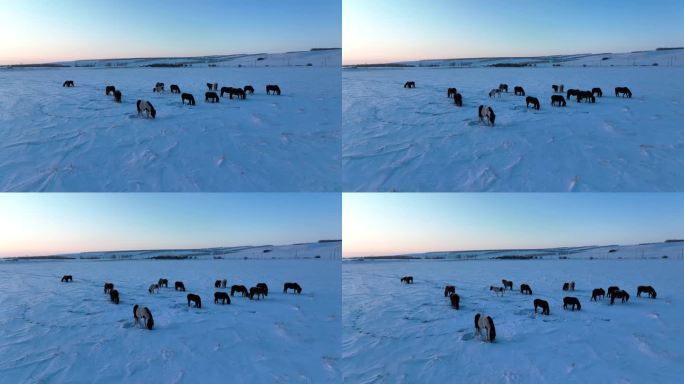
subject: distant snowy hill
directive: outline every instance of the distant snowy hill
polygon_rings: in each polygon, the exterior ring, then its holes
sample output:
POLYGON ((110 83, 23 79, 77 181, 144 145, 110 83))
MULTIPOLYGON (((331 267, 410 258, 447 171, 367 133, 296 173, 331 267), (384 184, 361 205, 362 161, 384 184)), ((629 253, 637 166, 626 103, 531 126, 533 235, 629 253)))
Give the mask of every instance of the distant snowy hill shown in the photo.
POLYGON ((84 60, 57 62, 53 64, 77 67, 155 67, 181 67, 185 66, 198 67, 271 67, 296 66, 337 67, 341 66, 341 49, 337 48, 329 49, 313 49, 309 51, 305 51, 269 54, 249 54, 219 55, 192 57, 146 58, 132 58, 84 60))
MULTIPOLYGON (((37 260, 56 259, 74 259, 91 260, 95 259, 110 260, 155 259, 211 259, 215 258, 232 259, 310 259, 314 258, 329 259, 339 258, 341 254, 341 241, 324 241, 309 243, 275 246, 268 245, 260 246, 224 247, 197 249, 142 250, 111 251, 64 254, 40 257, 33 257, 27 259, 37 260)), ((20 257, 4 259, 7 260, 28 260, 25 258, 20 257)))
POLYGON ((669 258, 684 258, 684 241, 668 241, 661 243, 655 243, 620 246, 622 245, 600 246, 569 247, 538 249, 500 250, 457 251, 431 252, 427 253, 407 254, 384 257, 373 257, 351 258, 349 259, 362 259, 366 258, 379 259, 443 259, 470 260, 493 259, 556 259, 560 258, 577 259, 617 259, 669 258))
MULTIPOLYGON (((376 66, 440 67, 476 67, 499 66, 505 67, 524 66, 639 66, 684 66, 684 48, 675 48, 673 49, 660 49, 652 51, 644 51, 624 53, 577 54, 573 55, 562 55, 531 57, 468 58, 462 59, 441 59, 410 61, 382 64, 376 66)), ((363 64, 349 67, 363 67, 363 64)))

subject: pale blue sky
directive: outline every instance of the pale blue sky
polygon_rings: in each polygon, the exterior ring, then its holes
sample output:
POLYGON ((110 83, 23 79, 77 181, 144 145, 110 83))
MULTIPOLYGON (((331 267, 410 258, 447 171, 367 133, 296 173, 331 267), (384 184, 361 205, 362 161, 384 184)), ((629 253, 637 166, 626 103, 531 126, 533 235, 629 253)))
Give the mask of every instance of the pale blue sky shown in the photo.
POLYGON ((0 256, 43 255, 72 252, 140 249, 185 248, 246 245, 287 244, 341 238, 341 196, 337 194, 313 193, 225 193, 221 194, 183 193, 164 194, 148 193, 143 194, 129 193, 108 194, 104 193, 81 194, 23 193, 0 193, 0 256))
POLYGON ((274 53, 324 47, 341 47, 341 5, 340 0, 156 0, 1 0, 0 6, 0 64, 30 63, 82 59, 176 56, 189 56, 238 53, 274 53))
POLYGON ((660 46, 684 46, 684 1, 678 0, 584 0, 562 1, 534 0, 489 0, 485 1, 451 0, 343 0, 343 60, 344 64, 377 63, 406 60, 506 56, 531 56, 557 54, 623 52, 654 49, 660 46))
POLYGON ((648 242, 659 242, 674 238, 684 238, 684 194, 653 193, 647 194, 613 193, 571 193, 511 194, 498 193, 452 194, 428 193, 417 194, 409 193, 392 194, 378 193, 348 193, 343 195, 343 255, 351 256, 389 255, 435 251, 498 249, 620 244, 634 244, 648 242))

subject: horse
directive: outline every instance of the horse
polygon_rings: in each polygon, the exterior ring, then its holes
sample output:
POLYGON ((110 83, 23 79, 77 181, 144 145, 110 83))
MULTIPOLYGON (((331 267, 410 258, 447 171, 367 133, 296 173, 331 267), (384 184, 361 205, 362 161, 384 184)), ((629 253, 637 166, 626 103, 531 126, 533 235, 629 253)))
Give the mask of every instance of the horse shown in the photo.
POLYGON ((175 93, 180 94, 181 92, 181 91, 178 85, 174 84, 173 83, 170 87, 170 91, 171 93, 175 93))
POLYGON ((503 279, 501 280, 505 290, 507 287, 508 289, 513 290, 513 282, 505 279, 503 279))
POLYGON ((591 92, 589 91, 580 91, 577 95, 577 101, 579 104, 582 100, 586 100, 591 103, 595 103, 595 98, 591 92))
POLYGON ((183 93, 181 94, 182 104, 185 104, 185 101, 188 101, 188 105, 192 105, 192 106, 196 105, 195 99, 193 95, 188 93, 183 93))
POLYGON ((444 297, 448 297, 451 293, 452 294, 456 293, 456 287, 452 285, 446 285, 444 289, 444 297))
POLYGON ((65 82, 64 80, 63 87, 74 87, 75 85, 74 86, 74 81, 70 80, 66 80, 65 82))
POLYGON ((275 95, 281 95, 281 91, 278 85, 267 85, 266 88, 267 95, 271 93, 271 92, 275 95))
POLYGON ((537 312, 537 308, 541 308, 541 311, 542 315, 550 315, 549 305, 547 301, 540 299, 534 299, 533 303, 534 305, 534 309, 535 315, 537 312))
POLYGON ((402 283, 411 284, 413 283, 413 277, 411 276, 405 276, 400 279, 400 280, 402 283))
POLYGON ((249 295, 248 289, 243 285, 234 285, 231 287, 231 291, 230 295, 233 296, 234 296, 235 292, 241 293, 243 297, 249 295))
POLYGON ((613 291, 611 295, 610 294, 611 299, 610 304, 614 304, 615 299, 621 299, 622 304, 623 303, 628 302, 630 296, 626 291, 622 290, 616 290, 618 291, 613 291))
POLYGON ((566 98, 569 100, 571 96, 573 96, 577 97, 580 91, 577 89, 569 89, 566 94, 566 98))
POLYGON ((159 284, 151 284, 148 289, 149 294, 158 293, 160 288, 159 284))
POLYGON ((490 342, 494 341, 496 336, 496 332, 493 320, 490 316, 480 315, 482 314, 478 313, 474 316, 475 332, 481 337, 482 328, 486 330, 485 336, 485 340, 490 342))
POLYGON ((638 286, 637 291, 637 297, 640 297, 641 293, 647 293, 650 299, 651 298, 656 298, 657 294, 655 290, 652 286, 638 286))
POLYGON ((216 280, 214 285, 215 287, 216 288, 220 288, 221 286, 221 280, 216 280))
POLYGON ((525 92, 523 88, 524 87, 519 86, 515 86, 514 89, 514 94, 517 96, 525 96, 525 92))
POLYGON ((133 313, 136 326, 141 319, 145 319, 144 325, 147 329, 152 330, 154 323, 153 317, 150 310, 146 307, 142 307, 137 304, 135 304, 133 308, 133 313))
POLYGON ((617 286, 609 286, 607 290, 607 296, 611 297, 610 296, 616 291, 618 291, 621 289, 617 286))
POLYGON ((156 118, 156 111, 152 104, 148 101, 144 100, 137 100, 136 104, 137 108, 138 116, 141 116, 143 112, 145 112, 148 119, 149 118, 156 118))
POLYGON ((212 99, 212 103, 218 103, 219 101, 219 97, 217 93, 212 91, 213 92, 206 92, 205 95, 205 102, 207 102, 212 99))
POLYGON ((251 287, 249 290, 249 296, 250 300, 254 300, 253 299, 256 294, 258 300, 261 297, 265 297, 266 295, 264 289, 261 287, 251 287))
POLYGON ((498 89, 500 92, 508 92, 508 85, 504 83, 500 83, 498 89))
POLYGON ((61 282, 72 282, 73 280, 73 279, 72 275, 65 275, 61 278, 61 282))
POLYGON ((501 294, 502 297, 505 291, 505 289, 504 287, 500 287, 490 286, 490 291, 494 291, 494 293, 498 295, 500 292, 501 294))
POLYGON ((627 87, 616 87, 615 90, 615 96, 617 97, 620 95, 622 95, 622 97, 626 97, 630 98, 632 97, 632 93, 630 89, 627 87))
POLYGON ((569 282, 565 282, 563 285, 563 291, 574 291, 575 289, 575 282, 573 281, 569 282))
POLYGON ((535 97, 528 96, 527 98, 526 96, 526 108, 528 108, 531 103, 533 107, 533 109, 539 110, 540 108, 540 104, 539 100, 535 97))
POLYGON ((453 98, 454 98, 454 102, 456 106, 462 107, 462 95, 460 93, 456 93, 458 94, 455 94, 453 98))
POLYGON ((188 307, 190 307, 192 302, 194 306, 196 307, 194 308, 201 308, 202 307, 201 300, 200 296, 192 293, 188 294, 187 295, 188 307))
POLYGON ((116 90, 115 86, 111 85, 110 86, 106 86, 105 90, 105 94, 108 96, 111 94, 109 93, 114 93, 116 90))
POLYGON ((492 108, 488 106, 482 105, 480 105, 478 109, 479 120, 482 122, 482 121, 486 120, 489 125, 493 126, 495 125, 495 120, 496 116, 492 108))
POLYGON ((174 290, 179 291, 185 291, 185 287, 183 282, 179 281, 176 281, 174 285, 174 290))
POLYGON ((110 297, 110 299, 113 303, 118 305, 120 302, 119 294, 118 290, 114 289, 111 289, 109 293, 110 297))
POLYGON ((264 296, 268 296, 268 287, 266 283, 257 283, 256 286, 257 287, 262 289, 264 293, 264 296))
POLYGON ((557 93, 559 90, 559 86, 557 85, 552 85, 552 89, 554 93, 557 93))
POLYGON ((158 93, 164 93, 164 84, 162 83, 157 83, 153 89, 153 92, 158 93))
POLYGON ((404 88, 415 88, 415 82, 411 81, 407 81, 404 85, 404 88))
POLYGON ((564 107, 566 106, 566 102, 565 98, 561 95, 552 95, 551 98, 551 102, 552 106, 556 105, 556 104, 560 107, 564 107))
POLYGON ((459 295, 455 293, 451 293, 449 296, 450 301, 452 306, 453 307, 457 310, 461 309, 460 308, 460 299, 459 295))
POLYGON ((168 279, 162 278, 161 277, 158 281, 158 285, 161 287, 165 287, 168 288, 168 279))
POLYGON ((533 293, 531 287, 527 284, 521 284, 520 288, 520 292, 523 294, 527 294, 532 295, 533 293))
POLYGON ((556 93, 563 93, 564 91, 564 85, 562 84, 558 85, 552 85, 553 92, 556 93))
POLYGON ((114 93, 114 101, 118 103, 121 103, 122 95, 121 91, 117 90, 115 90, 114 93))
POLYGON ((601 299, 605 298, 605 291, 601 288, 595 288, 597 289, 593 289, 592 293, 591 300, 596 301, 597 301, 599 296, 601 297, 601 299))
POLYGON ((226 93, 230 94, 233 89, 233 87, 222 87, 220 92, 220 96, 223 97, 225 93, 226 93))
POLYGON ((232 99, 233 99, 234 94, 236 96, 239 101, 241 99, 244 100, 246 99, 246 94, 244 90, 240 88, 231 88, 231 90, 229 93, 229 98, 232 99))
POLYGON ((294 282, 286 282, 285 284, 284 282, 284 287, 283 292, 287 294, 287 290, 290 289, 294 290, 297 294, 301 294, 302 289, 300 285, 298 283, 294 282))
POLYGON ((224 304, 231 304, 230 296, 225 292, 215 292, 214 295, 214 302, 216 305, 220 301, 224 304))
POLYGON ((106 294, 110 292, 114 289, 114 284, 112 283, 105 282, 104 287, 104 293, 106 294))
POLYGON ((602 97, 603 94, 601 88, 597 87, 595 87, 591 89, 592 95, 595 95, 599 97, 602 97))
POLYGON ((456 88, 448 88, 447 93, 447 97, 450 98, 454 97, 457 93, 458 93, 456 88))
POLYGON ((217 91, 218 89, 218 83, 206 83, 207 86, 209 91, 217 91))
POLYGON ((568 309, 566 308, 570 305, 573 311, 574 311, 576 306, 578 311, 581 310, 581 305, 579 300, 575 297, 569 297, 567 296, 563 298, 563 309, 568 309))
POLYGON ((496 96, 500 97, 501 95, 501 91, 498 89, 491 89, 489 93, 488 94, 489 98, 496 97, 496 96))
POLYGON ((244 89, 245 93, 253 94, 255 90, 254 90, 253 86, 249 85, 245 85, 243 89, 244 89))

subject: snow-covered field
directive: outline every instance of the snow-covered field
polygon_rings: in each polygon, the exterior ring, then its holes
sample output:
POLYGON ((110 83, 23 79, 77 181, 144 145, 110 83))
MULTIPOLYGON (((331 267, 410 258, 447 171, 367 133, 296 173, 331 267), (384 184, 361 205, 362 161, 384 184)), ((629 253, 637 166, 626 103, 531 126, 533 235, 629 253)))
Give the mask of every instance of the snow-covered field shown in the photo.
POLYGON ((343 114, 342 155, 343 191, 684 191, 684 179, 679 176, 684 163, 684 67, 547 67, 518 68, 407 68, 343 69, 343 114), (551 84, 561 84, 568 88, 588 89, 601 87, 605 95, 593 104, 578 104, 573 98, 565 108, 550 107, 551 84), (476 108, 481 104, 491 105, 497 115, 495 128, 479 124, 476 108), (528 96, 536 96, 541 102, 541 110, 526 109, 524 97, 514 96, 512 90, 515 85, 523 86, 528 96), (456 87, 463 96, 463 108, 456 107, 446 95, 447 87, 456 87), (495 99, 488 98, 488 90, 506 82, 511 92, 495 99), (631 99, 614 97, 615 86, 629 86, 634 95, 631 99), (416 82, 416 89, 403 89, 403 83, 410 80, 416 82))
POLYGON ((238 68, 205 66, 188 68, 108 68, 0 69, 0 190, 9 191, 331 191, 340 189, 340 95, 341 83, 339 67, 296 67, 238 68), (256 92, 243 101, 223 99, 217 104, 204 103, 207 82, 218 82, 220 86, 254 85, 256 92), (152 120, 137 118, 136 99, 149 99, 157 110, 157 118, 152 120), (183 92, 193 93, 197 106, 182 105, 179 95, 168 92, 170 84, 178 84, 183 92), (123 103, 117 104, 104 91, 106 85, 114 85, 123 92, 123 103), (266 96, 266 84, 280 84, 282 96, 266 96), (164 95, 151 92, 156 82, 164 82, 168 90, 164 95), (75 80, 76 88, 62 88, 64 80, 75 80))
POLYGON ((406 261, 343 261, 343 342, 341 367, 345 381, 357 383, 467 382, 472 383, 609 383, 679 383, 684 372, 683 325, 684 260, 544 260, 522 261, 483 260, 471 261, 418 260, 406 261), (590 303, 591 289, 617 284, 632 295, 628 303, 609 306, 609 299, 590 303), (473 316, 478 312, 489 314, 495 322, 497 333, 496 341, 490 344, 474 338, 473 316), (568 294, 580 298, 583 310, 574 312, 562 310, 562 283, 572 280, 576 281, 576 291, 568 294), (443 292, 445 284, 453 284, 461 298, 461 310, 452 309, 443 292), (512 280, 516 289, 499 298, 488 290, 490 285, 501 285, 501 278, 512 280), (550 316, 533 315, 533 298, 543 298, 550 303, 550 316), (645 284, 654 286, 658 294, 657 299, 636 298, 636 286, 645 284), (524 282, 531 285, 534 296, 520 295, 519 285, 524 282), (415 280, 413 285, 400 284, 400 277, 411 274, 415 280))
POLYGON ((223 260, 170 261, 148 260, 113 261, 0 261, 0 381, 10 383, 68 382, 73 383, 195 383, 199 382, 264 383, 317 383, 342 381, 339 369, 341 330, 340 260, 223 260), (235 296, 231 305, 213 304, 214 280, 225 277, 229 284, 253 285, 265 281, 270 287, 269 297, 259 301, 235 296), (132 307, 136 302, 149 307, 155 319, 155 328, 151 331, 133 326, 132 307), (171 288, 163 288, 159 294, 149 295, 146 288, 161 277, 167 277, 172 287, 175 280, 183 280, 188 292, 176 292, 171 288), (121 295, 121 303, 115 306, 103 292, 103 282, 113 282, 121 295), (282 283, 296 280, 303 288, 302 295, 282 294, 282 283), (199 293, 203 305, 201 309, 187 308, 186 293, 199 293), (62 274, 73 274, 74 283, 60 283, 62 274))

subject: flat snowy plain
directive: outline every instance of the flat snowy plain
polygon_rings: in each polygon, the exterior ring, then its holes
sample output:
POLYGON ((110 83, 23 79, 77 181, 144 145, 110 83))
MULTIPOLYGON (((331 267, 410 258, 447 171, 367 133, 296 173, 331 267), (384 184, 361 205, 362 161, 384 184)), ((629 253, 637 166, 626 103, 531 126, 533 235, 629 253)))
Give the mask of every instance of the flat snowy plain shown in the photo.
POLYGON ((317 383, 342 381, 337 365, 340 357, 341 319, 340 260, 309 259, 305 260, 191 260, 177 261, 145 260, 110 261, 0 261, 0 381, 8 383, 68 382, 73 383, 217 383, 317 383), (214 280, 225 277, 229 284, 253 285, 265 281, 270 287, 269 297, 257 301, 235 296, 230 306, 213 304, 214 280), (133 326, 132 307, 138 303, 149 307, 156 321, 152 331, 133 326), (103 292, 103 282, 113 282, 121 294, 121 303, 115 306, 103 292), (162 288, 159 294, 149 295, 147 288, 161 277, 168 277, 171 288, 162 288), (285 281, 298 281, 303 289, 301 295, 281 293, 285 281), (202 296, 202 309, 188 308, 185 295, 192 292, 202 296), (188 292, 174 292, 172 283, 177 280, 184 282, 188 292), (73 274, 74 283, 60 283, 62 274, 73 274))
POLYGON ((543 67, 519 68, 360 68, 343 70, 343 128, 342 143, 343 191, 684 191, 684 178, 680 177, 684 162, 684 67, 543 67), (578 104, 573 98, 564 109, 550 106, 551 84, 562 84, 567 88, 589 89, 601 87, 605 95, 593 104, 578 104), (492 106, 497 116, 494 128, 478 122, 477 108, 481 103, 492 106), (542 110, 526 109, 525 97, 513 96, 513 86, 523 86, 528 96, 538 97, 542 110), (446 95, 447 87, 456 87, 463 97, 463 108, 458 108, 446 95), (488 98, 488 91, 501 83, 508 83, 510 92, 499 98, 488 98), (615 86, 629 86, 633 93, 632 99, 614 97, 615 86), (416 81, 416 89, 403 89, 405 81, 416 81))
POLYGON ((520 261, 489 260, 455 261, 442 260, 378 261, 343 261, 343 346, 341 367, 345 381, 356 383, 448 383, 452 382, 485 383, 647 383, 679 383, 684 373, 683 325, 684 305, 680 295, 684 290, 684 260, 556 260, 520 261), (497 330, 496 342, 490 344, 474 337, 473 317, 478 312, 492 316, 497 330), (592 288, 618 285, 632 295, 628 303, 609 305, 609 299, 590 302, 592 288), (443 294, 445 284, 453 284, 461 298, 461 310, 454 310, 443 294), (514 290, 497 297, 488 290, 490 285, 501 286, 502 277, 514 281, 514 290), (534 315, 532 302, 534 298, 543 298, 550 303, 550 316, 534 315), (582 305, 581 311, 566 311, 561 308, 564 295, 579 297, 582 305), (636 298, 637 285, 652 285, 658 291, 657 299, 636 298), (576 291, 568 293, 561 291, 563 281, 576 281, 576 291), (518 287, 524 282, 531 284, 534 295, 521 295, 518 287), (410 285, 400 283, 400 276, 413 275, 415 283, 410 285))
POLYGON ((249 68, 196 66, 191 68, 110 68, 0 69, 0 190, 9 191, 330 191, 340 189, 340 95, 341 83, 339 67, 287 67, 249 68), (219 104, 204 103, 207 82, 218 82, 220 87, 253 85, 256 91, 244 101, 222 98, 219 104), (138 118, 135 104, 138 99, 148 99, 158 112, 155 120, 138 118), (170 84, 178 84, 183 92, 193 93, 197 106, 182 105, 180 95, 168 92, 170 84), (106 85, 114 85, 123 92, 123 103, 117 104, 105 92, 106 85), (266 84, 279 84, 282 96, 266 96, 266 84), (152 93, 155 82, 165 82, 167 90, 164 94, 152 93), (64 80, 75 80, 75 88, 62 88, 64 80))

